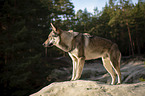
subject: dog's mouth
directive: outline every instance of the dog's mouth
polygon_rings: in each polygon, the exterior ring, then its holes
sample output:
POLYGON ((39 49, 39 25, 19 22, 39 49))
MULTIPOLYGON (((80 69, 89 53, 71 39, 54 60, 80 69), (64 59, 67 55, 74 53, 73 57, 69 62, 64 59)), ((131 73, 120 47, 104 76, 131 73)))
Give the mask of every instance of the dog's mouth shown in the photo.
POLYGON ((51 43, 46 47, 52 47, 53 45, 53 43, 51 43))
POLYGON ((44 43, 43 46, 46 47, 52 47, 53 45, 53 43, 48 44, 48 45, 44 43))

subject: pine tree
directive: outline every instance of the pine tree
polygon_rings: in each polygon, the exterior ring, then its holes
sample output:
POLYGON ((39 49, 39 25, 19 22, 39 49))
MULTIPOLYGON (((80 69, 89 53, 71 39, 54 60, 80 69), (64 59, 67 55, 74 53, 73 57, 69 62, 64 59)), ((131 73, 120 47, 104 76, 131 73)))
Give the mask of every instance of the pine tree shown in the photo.
MULTIPOLYGON (((52 22, 54 17, 55 18, 57 19, 61 14, 65 15, 65 13, 68 19, 72 17, 73 13, 73 5, 67 0, 60 0, 62 1, 54 0, 5 0, 2 5, 1 10, 2 13, 0 14, 1 18, 0 22, 1 26, 0 39, 0 55, 1 59, 0 66, 0 80, 1 78, 0 84, 1 89, 2 89, 0 93, 2 96, 18 96, 29 95, 34 89, 34 91, 41 86, 44 86, 45 82, 47 84, 49 83, 46 79, 52 69, 53 65, 52 67, 46 67, 49 65, 48 62, 43 61, 44 48, 43 48, 42 44, 46 39, 50 31, 49 26, 50 28, 50 22, 52 22), (40 83, 44 81, 44 84, 40 83), (47 73, 48 74, 43 74, 43 73, 47 73), (59 6, 54 6, 57 5, 59 6)), ((54 54, 54 51, 48 50, 49 55, 50 57, 53 52, 54 54)))

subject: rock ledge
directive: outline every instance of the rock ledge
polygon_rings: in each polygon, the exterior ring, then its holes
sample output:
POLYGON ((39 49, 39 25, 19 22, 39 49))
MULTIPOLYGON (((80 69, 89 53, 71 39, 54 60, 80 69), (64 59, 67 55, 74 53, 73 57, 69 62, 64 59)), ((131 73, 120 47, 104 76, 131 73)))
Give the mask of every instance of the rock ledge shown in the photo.
POLYGON ((128 84, 114 85, 102 84, 98 82, 94 81, 80 80, 76 80, 78 81, 71 81, 59 82, 55 82, 45 87, 36 93, 35 93, 29 96, 145 96, 145 82, 143 82, 132 84, 128 84))

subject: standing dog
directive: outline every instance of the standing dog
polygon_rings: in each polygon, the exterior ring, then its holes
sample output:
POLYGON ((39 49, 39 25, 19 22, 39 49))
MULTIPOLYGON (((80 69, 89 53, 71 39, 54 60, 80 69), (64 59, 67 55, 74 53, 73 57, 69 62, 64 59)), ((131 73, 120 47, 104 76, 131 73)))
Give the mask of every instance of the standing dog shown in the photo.
POLYGON ((120 84, 121 83, 121 79, 120 64, 121 54, 119 50, 117 45, 109 40, 95 36, 91 36, 86 34, 75 32, 64 31, 60 29, 55 28, 51 22, 52 32, 49 34, 48 39, 42 44, 46 47, 54 45, 61 49, 69 54, 72 60, 73 64, 72 80, 78 80, 81 76, 85 60, 89 60, 93 59, 102 58, 103 64, 106 69, 110 74, 112 78, 112 80, 111 84, 115 84, 116 77, 116 73, 118 78, 118 83, 116 84, 120 84), (113 70, 114 68, 114 72, 113 70))

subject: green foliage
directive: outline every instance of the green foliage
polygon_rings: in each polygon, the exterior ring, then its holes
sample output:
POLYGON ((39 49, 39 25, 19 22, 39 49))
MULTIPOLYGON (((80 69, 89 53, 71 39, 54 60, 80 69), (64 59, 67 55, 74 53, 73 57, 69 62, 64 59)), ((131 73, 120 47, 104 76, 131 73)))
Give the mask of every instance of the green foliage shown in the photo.
POLYGON ((125 55, 144 54, 144 50, 143 52, 144 47, 145 39, 143 39, 145 36, 145 31, 144 27, 145 25, 144 21, 145 17, 145 9, 144 11, 145 6, 145 2, 141 2, 141 1, 134 5, 130 0, 109 0, 109 4, 106 3, 106 4, 102 11, 99 12, 97 9, 98 8, 94 9, 94 14, 89 13, 86 9, 84 11, 80 10, 77 12, 76 17, 77 18, 75 24, 76 25, 74 29, 75 30, 79 32, 88 32, 91 34, 107 38, 117 43, 121 51, 122 55, 125 55))
MULTIPOLYGON (((2 7, 0 7, 1 12, 0 17, 1 15, 0 21, 1 19, 0 25, 1 29, 0 30, 0 64, 0 95, 3 96, 24 96, 28 95, 42 87, 51 82, 52 81, 47 81, 46 77, 50 74, 51 70, 55 68, 55 66, 51 67, 51 61, 49 64, 46 58, 46 61, 44 53, 45 49, 42 45, 42 44, 46 39, 50 31, 49 27, 51 22, 55 19, 57 19, 53 22, 57 22, 59 16, 60 15, 66 15, 66 23, 68 19, 70 23, 70 18, 72 18, 73 14, 73 7, 72 3, 67 0, 13 0, 2 0, 2 7)), ((53 56, 53 57, 58 56, 62 54, 62 52, 61 52, 55 48, 49 48, 48 51, 48 57, 53 56)))
POLYGON ((144 80, 145 82, 145 79, 141 78, 139 80, 143 82, 144 80))

